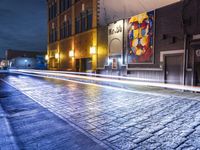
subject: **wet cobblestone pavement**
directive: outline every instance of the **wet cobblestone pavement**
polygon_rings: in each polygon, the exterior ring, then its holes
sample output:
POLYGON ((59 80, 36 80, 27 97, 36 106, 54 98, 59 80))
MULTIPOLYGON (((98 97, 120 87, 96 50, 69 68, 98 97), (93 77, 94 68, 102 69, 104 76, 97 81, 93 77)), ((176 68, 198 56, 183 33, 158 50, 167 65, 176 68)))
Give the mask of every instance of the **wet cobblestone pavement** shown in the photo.
POLYGON ((26 76, 6 76, 3 80, 14 86, 21 91, 32 98, 43 106, 61 117, 67 121, 71 122, 90 135, 113 149, 123 149, 121 150, 136 149, 140 150, 147 149, 157 149, 161 150, 166 149, 195 149, 193 150, 200 149, 200 102, 197 97, 193 98, 192 96, 180 97, 159 93, 159 95, 146 93, 141 88, 140 92, 136 91, 130 92, 106 87, 102 87, 65 81, 51 79, 37 78, 26 76))
POLYGON ((57 149, 62 150, 87 150, 91 149, 103 150, 104 148, 98 144, 81 132, 49 111, 25 95, 13 88, 7 85, 0 80, 0 150, 37 150, 41 149, 44 150, 53 150, 57 149))

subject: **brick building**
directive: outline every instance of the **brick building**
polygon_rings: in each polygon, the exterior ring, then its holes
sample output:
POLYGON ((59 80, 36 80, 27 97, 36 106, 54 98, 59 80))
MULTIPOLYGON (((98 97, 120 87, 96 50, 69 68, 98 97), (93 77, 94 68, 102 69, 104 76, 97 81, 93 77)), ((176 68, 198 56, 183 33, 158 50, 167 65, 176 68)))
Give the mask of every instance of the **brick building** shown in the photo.
POLYGON ((200 32, 198 27, 200 24, 197 17, 199 13, 199 4, 198 0, 181 1, 179 0, 168 0, 162 1, 156 0, 152 1, 136 0, 125 0, 121 1, 113 0, 48 0, 48 6, 49 18, 48 27, 49 31, 48 38, 49 42, 48 45, 49 69, 62 70, 69 70, 85 72, 86 71, 95 71, 103 74, 122 75, 129 76, 152 81, 168 83, 194 85, 200 84, 199 61, 200 54, 199 34, 200 32), (133 45, 137 42, 137 46, 133 45), (138 29, 132 29, 136 27, 138 29), (147 45, 144 44, 147 41, 147 45), (195 11, 190 11, 192 9, 195 11))
POLYGON ((164 2, 160 2, 157 0, 154 2, 143 4, 138 2, 138 0, 128 1, 130 0, 119 1, 116 4, 116 0, 112 1, 100 0, 47 0, 48 6, 48 14, 49 18, 48 25, 48 47, 49 65, 49 69, 63 70, 86 71, 93 71, 104 68, 107 61, 108 56, 107 43, 107 24, 120 19, 124 18, 125 16, 129 16, 153 9, 156 7, 160 7, 177 1, 178 0, 169 0, 164 2), (133 4, 137 2, 137 5, 133 4))

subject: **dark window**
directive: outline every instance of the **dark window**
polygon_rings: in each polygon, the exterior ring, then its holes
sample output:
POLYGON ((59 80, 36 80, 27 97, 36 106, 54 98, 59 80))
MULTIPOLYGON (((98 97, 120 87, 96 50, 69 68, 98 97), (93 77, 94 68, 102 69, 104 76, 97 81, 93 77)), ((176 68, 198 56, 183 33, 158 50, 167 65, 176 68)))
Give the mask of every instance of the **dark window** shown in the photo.
POLYGON ((57 4, 56 2, 53 6, 53 17, 54 19, 57 15, 57 4))
POLYGON ((54 3, 54 4, 50 6, 48 11, 49 11, 48 15, 49 13, 49 20, 50 20, 54 19, 57 15, 57 3, 54 3))
POLYGON ((67 35, 67 31, 66 22, 64 22, 61 27, 60 32, 60 39, 62 39, 66 37, 67 35))
POLYGON ((61 13, 66 10, 72 6, 72 0, 60 0, 60 13, 61 13))
POLYGON ((53 19, 53 17, 54 9, 52 8, 54 8, 52 4, 51 9, 51 19, 53 19))
POLYGON ((72 25, 71 21, 68 20, 67 25, 68 32, 68 36, 71 36, 72 34, 72 25))
POLYGON ((65 3, 64 5, 65 1, 64 0, 60 0, 60 12, 61 14, 64 10, 64 9, 65 3))
POLYGON ((68 0, 69 6, 70 8, 72 5, 72 0, 68 0))
POLYGON ((93 18, 92 20, 93 17, 92 12, 88 11, 87 12, 87 27, 88 31, 90 29, 92 29, 92 24, 93 18))
POLYGON ((57 41, 57 30, 56 29, 52 29, 50 32, 49 42, 52 43, 56 41, 57 41))
POLYGON ((61 27, 60 32, 60 38, 63 39, 72 35, 72 24, 70 20, 67 20, 67 22, 64 22, 61 27))
POLYGON ((81 32, 84 32, 86 29, 86 18, 85 14, 81 14, 81 32))
POLYGON ((75 25, 75 29, 76 33, 79 33, 80 31, 80 18, 76 18, 75 25))
POLYGON ((67 26, 65 21, 63 24, 63 28, 64 32, 63 30, 64 34, 64 38, 68 37, 67 36, 67 26))
POLYGON ((51 20, 51 7, 49 7, 48 10, 48 19, 51 20))

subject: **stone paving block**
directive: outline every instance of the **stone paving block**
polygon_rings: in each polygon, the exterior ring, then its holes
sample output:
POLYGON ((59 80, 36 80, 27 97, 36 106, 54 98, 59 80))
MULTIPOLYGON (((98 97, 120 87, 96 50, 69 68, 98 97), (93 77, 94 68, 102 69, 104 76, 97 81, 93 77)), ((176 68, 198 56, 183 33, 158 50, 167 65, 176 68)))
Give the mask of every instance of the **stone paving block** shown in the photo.
POLYGON ((108 144, 111 148, 118 149, 149 149, 154 149, 167 150, 177 148, 184 148, 186 149, 199 148, 200 122, 200 102, 196 100, 200 98, 200 94, 193 95, 188 93, 186 94, 181 92, 145 87, 142 91, 136 90, 132 92, 128 92, 100 87, 56 80, 45 80, 37 78, 26 77, 26 84, 21 84, 22 79, 15 77, 10 78, 8 77, 5 79, 28 95, 34 98, 34 100, 40 103, 52 111, 63 116, 92 135, 97 139, 108 144), (149 92, 147 94, 144 89, 149 92), (157 91, 159 95, 155 94, 157 91))
MULTIPOLYGON (((72 126, 67 122, 61 119, 57 116, 46 109, 28 97, 22 94, 18 94, 19 98, 16 102, 13 98, 13 94, 10 98, 3 98, 3 101, 0 97, 0 110, 1 115, 0 120, 0 150, 8 150, 29 149, 27 150, 36 149, 52 150, 59 149, 83 150, 90 149, 101 150, 105 149, 106 145, 99 143, 103 142, 95 142, 90 138, 72 126)), ((0 81, 0 85, 5 84, 0 81)), ((18 90, 14 92, 20 93, 18 90)))

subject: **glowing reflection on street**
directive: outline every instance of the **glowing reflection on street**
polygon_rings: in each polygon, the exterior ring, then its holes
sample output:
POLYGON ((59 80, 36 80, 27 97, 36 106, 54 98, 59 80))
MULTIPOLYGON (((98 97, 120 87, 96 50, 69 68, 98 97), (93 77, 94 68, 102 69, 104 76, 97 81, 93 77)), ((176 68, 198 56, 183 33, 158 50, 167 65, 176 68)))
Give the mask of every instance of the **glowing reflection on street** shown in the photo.
MULTIPOLYGON (((88 73, 77 73, 73 72, 57 71, 50 71, 44 70, 46 71, 36 70, 10 70, 10 72, 19 73, 20 74, 26 73, 31 75, 32 74, 43 75, 52 77, 52 76, 56 78, 57 77, 62 77, 70 79, 82 79, 90 81, 104 82, 111 83, 116 83, 132 85, 150 86, 155 87, 167 88, 181 90, 185 90, 189 91, 200 92, 200 87, 188 86, 171 84, 167 84, 154 82, 150 80, 142 81, 134 81, 132 80, 137 80, 136 78, 128 77, 115 76, 103 75, 88 73)), ((141 78, 140 80, 142 80, 141 78)))

